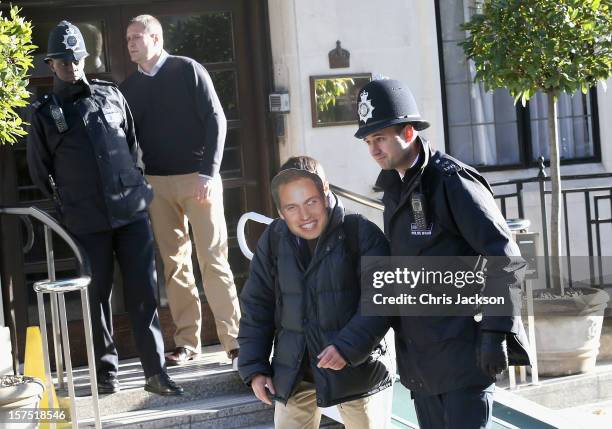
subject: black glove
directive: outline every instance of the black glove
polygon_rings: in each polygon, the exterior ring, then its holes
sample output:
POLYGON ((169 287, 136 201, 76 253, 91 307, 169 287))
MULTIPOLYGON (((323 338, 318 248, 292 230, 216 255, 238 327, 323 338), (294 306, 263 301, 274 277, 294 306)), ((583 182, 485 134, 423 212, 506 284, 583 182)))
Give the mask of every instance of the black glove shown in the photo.
POLYGON ((480 343, 477 352, 477 363, 483 372, 491 377, 494 377, 503 371, 508 368, 508 355, 506 341, 506 334, 504 333, 489 331, 482 331, 480 337, 480 343))

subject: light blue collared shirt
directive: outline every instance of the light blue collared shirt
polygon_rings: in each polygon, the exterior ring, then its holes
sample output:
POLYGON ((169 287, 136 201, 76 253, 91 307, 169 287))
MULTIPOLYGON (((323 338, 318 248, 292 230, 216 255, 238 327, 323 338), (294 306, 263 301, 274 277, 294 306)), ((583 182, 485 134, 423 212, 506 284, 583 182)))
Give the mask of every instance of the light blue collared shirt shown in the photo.
POLYGON ((165 50, 162 50, 162 51, 158 60, 149 73, 143 70, 139 65, 138 67, 138 71, 147 76, 152 77, 156 75, 167 59, 169 55, 165 50))

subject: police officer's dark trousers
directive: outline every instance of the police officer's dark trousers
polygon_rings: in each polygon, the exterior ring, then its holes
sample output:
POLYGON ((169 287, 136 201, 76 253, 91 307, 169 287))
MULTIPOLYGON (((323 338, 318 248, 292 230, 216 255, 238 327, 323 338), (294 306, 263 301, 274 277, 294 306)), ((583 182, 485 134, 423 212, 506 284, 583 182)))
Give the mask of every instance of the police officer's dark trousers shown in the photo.
POLYGON ((154 242, 148 217, 144 213, 127 225, 110 230, 85 234, 76 234, 76 238, 83 247, 90 260, 92 271, 92 280, 89 290, 93 335, 97 369, 97 374, 116 374, 118 367, 118 354, 113 340, 112 313, 110 301, 113 280, 115 254, 122 274, 125 305, 131 322, 133 335, 140 357, 145 376, 149 377, 162 372, 164 363, 163 346, 155 296, 155 283, 154 242))
POLYGON ((420 395, 413 393, 413 397, 420 429, 489 429, 491 420, 493 405, 493 397, 495 385, 467 387, 437 395, 420 395))

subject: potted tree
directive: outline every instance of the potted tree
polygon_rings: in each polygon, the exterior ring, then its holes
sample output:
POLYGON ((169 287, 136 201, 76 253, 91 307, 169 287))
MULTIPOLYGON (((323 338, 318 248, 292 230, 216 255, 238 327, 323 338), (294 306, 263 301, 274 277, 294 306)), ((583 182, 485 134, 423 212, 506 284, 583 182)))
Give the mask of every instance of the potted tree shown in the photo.
POLYGON ((474 62, 477 81, 482 81, 486 90, 506 88, 517 102, 521 101, 523 105, 538 92, 546 94, 548 110, 548 130, 550 154, 551 195, 550 218, 550 276, 548 280, 548 290, 536 294, 535 309, 537 318, 536 337, 540 374, 555 375, 583 372, 593 368, 597 354, 605 305, 609 298, 604 291, 588 288, 564 288, 561 266, 561 251, 560 210, 561 190, 557 111, 557 99, 562 92, 573 94, 580 90, 586 94, 589 88, 609 78, 612 73, 612 21, 609 1, 595 0, 484 0, 477 2, 477 11, 463 28, 470 33, 462 46, 468 58, 474 62))
POLYGON ((9 422, 7 426, 1 426, 11 429, 10 420, 15 420, 15 427, 24 428, 34 428, 38 426, 37 422, 28 423, 18 423, 19 418, 14 415, 15 411, 21 409, 25 409, 29 410, 38 408, 38 405, 45 389, 42 381, 35 378, 24 376, 0 376, 0 421, 5 422, 9 422))

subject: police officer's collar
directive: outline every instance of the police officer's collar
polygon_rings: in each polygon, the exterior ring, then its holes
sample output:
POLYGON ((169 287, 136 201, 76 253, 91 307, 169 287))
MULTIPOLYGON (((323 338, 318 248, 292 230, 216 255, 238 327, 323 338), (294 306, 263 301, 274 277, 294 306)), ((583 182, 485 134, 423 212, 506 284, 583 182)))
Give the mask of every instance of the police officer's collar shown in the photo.
MULTIPOLYGON (((384 190, 402 182, 399 173, 395 170, 382 170, 377 178, 375 186, 384 190)), ((418 136, 417 136, 415 140, 421 147, 421 148, 417 162, 418 167, 415 166, 410 168, 418 168, 418 171, 413 174, 421 174, 428 164, 431 156, 431 152, 428 141, 418 136)), ((405 176, 413 176, 412 172, 408 170, 405 176)))
POLYGON ((73 101, 79 98, 87 97, 91 95, 91 88, 84 74, 83 77, 74 83, 64 81, 55 76, 54 75, 53 88, 53 93, 59 97, 63 101, 73 101))
POLYGON ((415 158, 408 170, 407 169, 403 176, 402 176, 400 172, 400 178, 403 180, 406 175, 410 173, 410 169, 411 170, 420 162, 421 158, 421 151, 420 149, 415 158))

